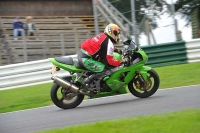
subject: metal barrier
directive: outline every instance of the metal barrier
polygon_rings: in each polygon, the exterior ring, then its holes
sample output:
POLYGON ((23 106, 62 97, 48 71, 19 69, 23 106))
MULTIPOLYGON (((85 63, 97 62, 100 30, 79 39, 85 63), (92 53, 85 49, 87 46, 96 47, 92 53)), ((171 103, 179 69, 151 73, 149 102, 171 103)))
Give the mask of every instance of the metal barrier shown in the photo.
POLYGON ((199 62, 200 60, 200 39, 194 39, 192 40, 188 42, 187 41, 185 45, 186 47, 187 55, 187 59, 189 63, 195 62, 199 62))
POLYGON ((153 67, 163 66, 179 64, 187 63, 187 55, 186 51, 185 42, 183 41, 177 41, 177 42, 161 44, 151 46, 147 46, 143 47, 143 49, 146 53, 148 55, 149 59, 147 62, 147 65, 149 65, 153 67))
MULTIPOLYGON (((4 66, 0 66, 0 76, 1 74, 0 81, 0 90, 3 90, 16 88, 33 85, 40 84, 42 84, 52 82, 52 80, 50 80, 51 76, 50 72, 51 72, 52 63, 46 59, 44 60, 34 61, 30 62, 15 64, 4 66)), ((59 76, 65 76, 70 74, 66 71, 62 70, 56 73, 59 76)), ((67 57, 71 57, 75 59, 76 57, 76 55, 72 55, 70 56, 65 56, 67 57)))
POLYGON ((143 49, 147 54, 149 58, 147 65, 149 65, 152 67, 166 66, 180 64, 196 62, 199 62, 200 60, 200 39, 194 39, 192 40, 187 42, 183 41, 179 41, 170 43, 159 44, 148 46, 144 46, 143 49))
MULTIPOLYGON (((51 62, 46 59, 44 60, 34 61, 30 62, 15 64, 4 66, 0 66, 0 90, 3 90, 17 88, 21 87, 47 83, 52 82, 52 80, 50 80, 51 76, 50 71, 52 65, 51 62)), ((200 39, 195 39, 188 42, 181 41, 179 42, 168 43, 149 46, 147 46, 143 47, 144 51, 148 54, 149 58, 147 65, 149 65, 153 67, 170 65, 186 63, 195 62, 200 62, 200 39)), ((62 70, 56 74, 59 76, 65 76, 69 74, 69 73, 63 70, 62 70)), ((70 57, 76 58, 76 55, 69 56, 70 57)))

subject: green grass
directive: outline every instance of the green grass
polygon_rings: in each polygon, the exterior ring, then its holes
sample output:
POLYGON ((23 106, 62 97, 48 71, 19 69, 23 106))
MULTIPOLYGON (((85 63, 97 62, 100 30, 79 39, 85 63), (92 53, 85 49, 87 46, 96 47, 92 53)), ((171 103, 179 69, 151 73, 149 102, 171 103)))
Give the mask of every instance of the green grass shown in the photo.
POLYGON ((24 109, 28 109, 32 108, 45 106, 53 104, 52 103, 50 97, 50 90, 52 83, 48 83, 50 84, 39 85, 27 87, 19 88, 20 89, 15 89, 0 91, 0 113, 1 113, 20 110, 24 109))
POLYGON ((160 89, 163 88, 167 88, 183 86, 191 85, 200 84, 200 76, 199 78, 200 72, 200 62, 196 62, 198 63, 185 64, 181 65, 177 65, 164 67, 154 68, 157 72, 160 78, 160 89))
POLYGON ((117 120, 113 120, 98 122, 90 124, 79 125, 77 126, 73 126, 66 128, 62 128, 45 131, 39 133, 97 133, 95 132, 102 133, 199 133, 200 129, 200 109, 195 109, 197 110, 185 110, 183 111, 164 114, 145 116, 141 116, 130 118, 125 118, 117 120))
MULTIPOLYGON (((0 91, 0 113, 15 111, 25 109, 35 108, 38 107, 47 106, 52 104, 50 97, 50 90, 52 83, 48 83, 50 84, 39 85, 8 90, 0 91)), ((200 84, 199 76, 200 74, 200 62, 196 63, 188 64, 181 65, 177 65, 164 67, 155 68, 155 69, 158 73, 160 77, 160 89, 174 87, 191 85, 200 84)))

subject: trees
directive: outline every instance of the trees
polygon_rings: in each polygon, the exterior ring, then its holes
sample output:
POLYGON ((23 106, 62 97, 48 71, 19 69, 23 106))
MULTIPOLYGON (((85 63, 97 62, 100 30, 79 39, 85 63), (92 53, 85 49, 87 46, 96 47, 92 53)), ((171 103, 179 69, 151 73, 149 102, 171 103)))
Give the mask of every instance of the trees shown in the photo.
MULTIPOLYGON (((167 12, 167 8, 169 13, 170 9, 171 11, 169 3, 168 5, 166 1, 167 0, 135 0, 135 6, 136 22, 137 24, 141 22, 145 15, 150 21, 154 22, 153 21, 153 20, 155 17, 159 17, 162 13, 167 12)), ((188 25, 191 20, 191 15, 195 10, 200 8, 200 0, 177 0, 175 3, 175 10, 177 14, 181 15, 181 17, 187 20, 187 23, 188 25)), ((122 14, 131 21, 131 7, 130 0, 109 0, 122 14)))
MULTIPOLYGON (((200 0, 177 0, 175 4, 175 9, 176 13, 180 14, 182 17, 183 18, 187 20, 187 24, 188 26, 189 22, 191 22, 191 17, 192 13, 196 10, 200 10, 200 0)), ((200 14, 199 15, 200 17, 200 14)))
POLYGON ((200 36, 200 0, 190 0, 192 1, 184 0, 178 0, 175 4, 175 9, 178 14, 181 14, 182 18, 184 18, 186 21, 187 22, 186 25, 190 24, 191 21, 192 29, 192 34, 193 38, 199 38, 200 36))
MULTIPOLYGON (((190 24, 192 25, 193 38, 197 38, 200 37, 200 0, 135 0, 135 12, 136 18, 135 23, 140 26, 139 27, 140 32, 145 32, 145 28, 144 21, 146 19, 148 19, 150 23, 152 29, 158 28, 156 19, 163 15, 162 14, 166 13, 166 15, 172 15, 170 1, 174 1, 175 11, 176 15, 181 16, 182 19, 186 20, 185 23, 186 26, 190 24)), ((111 3, 113 5, 128 19, 131 21, 131 6, 130 1, 132 0, 109 0, 111 3)))
MULTIPOLYGON (((168 4, 164 1, 166 0, 135 0, 135 6, 136 24, 138 24, 139 25, 142 21, 144 17, 150 20, 153 27, 156 27, 155 17, 159 17, 159 15, 163 13, 167 7, 168 6, 162 6, 168 4)), ((115 6, 125 17, 131 21, 131 7, 130 0, 109 0, 113 6, 115 6)))
POLYGON ((185 16, 188 20, 192 12, 196 9, 200 8, 200 0, 189 0, 191 1, 185 0, 177 0, 175 4, 175 9, 177 13, 180 13, 185 16))

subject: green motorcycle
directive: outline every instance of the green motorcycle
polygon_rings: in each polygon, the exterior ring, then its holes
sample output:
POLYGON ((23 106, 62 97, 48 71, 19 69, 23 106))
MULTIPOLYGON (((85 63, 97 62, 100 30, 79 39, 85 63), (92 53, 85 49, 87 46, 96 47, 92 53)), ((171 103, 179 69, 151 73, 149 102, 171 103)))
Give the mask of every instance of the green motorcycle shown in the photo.
POLYGON ((52 72, 51 70, 52 78, 51 78, 54 82, 54 83, 51 89, 51 98, 54 104, 59 107, 64 109, 68 109, 77 107, 83 100, 85 95, 89 97, 89 98, 98 97, 109 95, 114 95, 118 94, 127 93, 127 89, 135 96, 141 98, 146 98, 154 94, 157 90, 160 84, 160 80, 158 75, 155 70, 148 66, 144 66, 148 59, 148 57, 142 49, 138 46, 130 39, 123 43, 125 48, 118 53, 114 52, 114 58, 119 59, 126 58, 127 62, 119 66, 120 67, 111 68, 112 73, 107 75, 101 79, 93 81, 89 88, 83 88, 82 80, 89 76, 93 73, 83 68, 76 59, 74 59, 71 57, 64 57, 48 58, 53 63, 52 72), (54 76, 55 72, 60 70, 60 67, 70 73, 70 76, 62 77, 54 76))

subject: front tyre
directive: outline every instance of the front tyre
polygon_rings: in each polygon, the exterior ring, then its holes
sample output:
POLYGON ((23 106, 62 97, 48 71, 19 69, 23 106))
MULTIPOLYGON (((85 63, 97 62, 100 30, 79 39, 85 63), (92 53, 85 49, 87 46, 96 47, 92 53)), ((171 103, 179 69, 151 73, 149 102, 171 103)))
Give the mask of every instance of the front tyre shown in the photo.
POLYGON ((54 83, 51 89, 50 96, 51 94, 51 98, 54 104, 58 107, 64 109, 69 109, 77 107, 83 100, 84 99, 84 95, 80 94, 76 94, 68 92, 67 90, 58 85, 59 84, 54 83))
POLYGON ((160 82, 159 76, 158 76, 157 72, 152 69, 147 72, 147 78, 145 82, 145 85, 142 84, 138 77, 139 76, 137 76, 130 81, 128 85, 129 91, 135 96, 141 98, 146 98, 154 94, 157 90, 159 86, 160 82))

